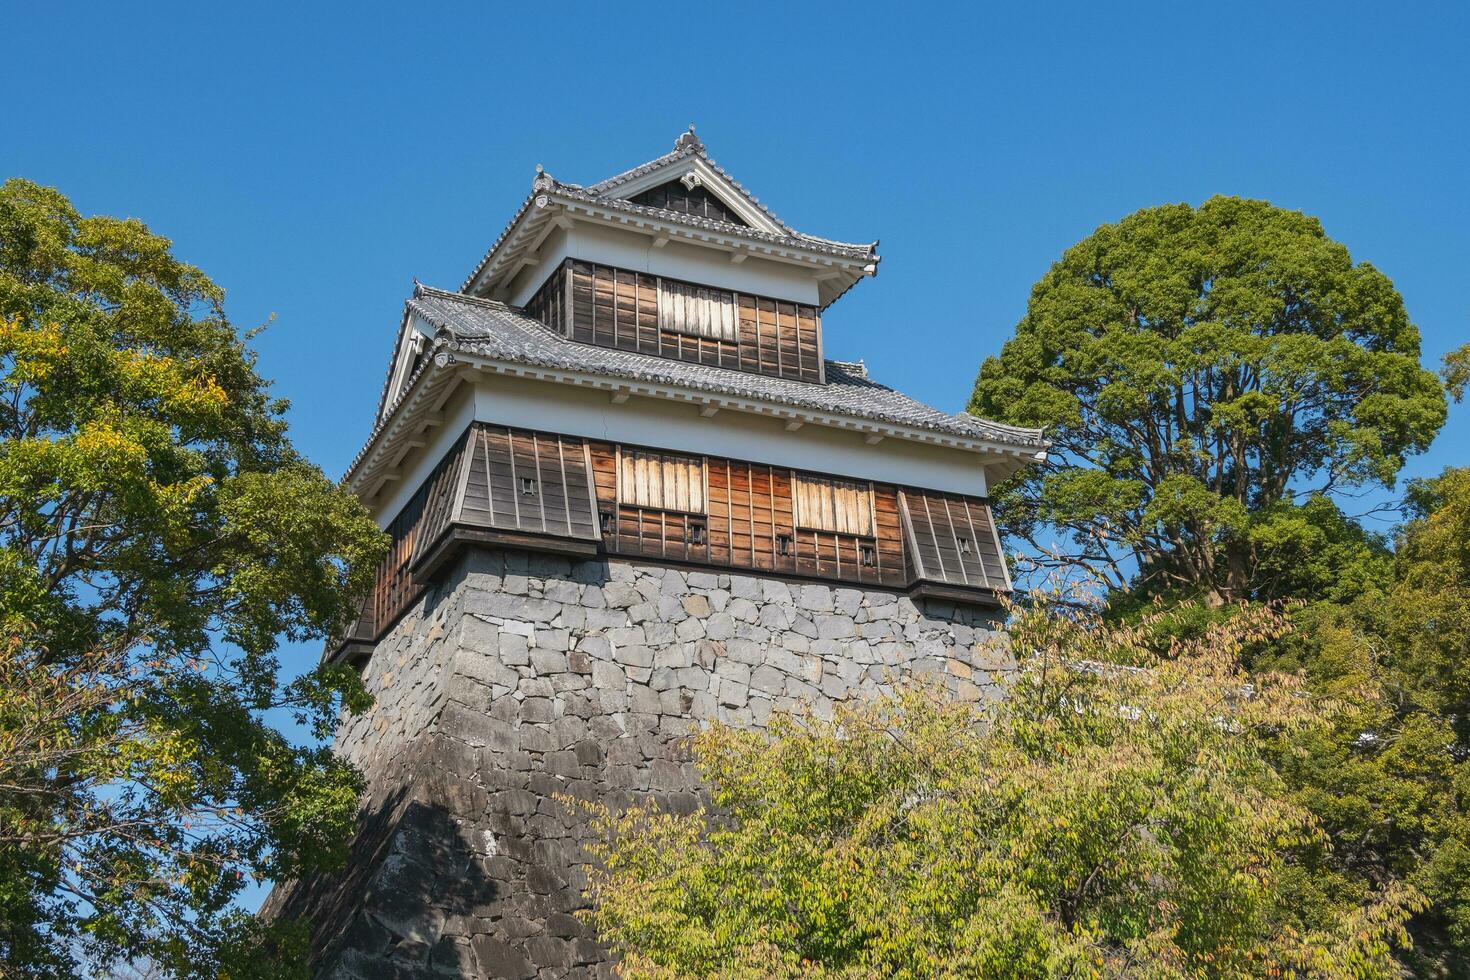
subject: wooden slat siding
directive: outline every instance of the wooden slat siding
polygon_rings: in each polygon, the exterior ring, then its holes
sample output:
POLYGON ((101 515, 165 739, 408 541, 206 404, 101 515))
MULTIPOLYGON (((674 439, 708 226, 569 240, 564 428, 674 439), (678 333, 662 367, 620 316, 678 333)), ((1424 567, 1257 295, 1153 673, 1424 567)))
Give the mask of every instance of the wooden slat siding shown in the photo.
POLYGON ((798 344, 797 362, 800 367, 800 377, 810 380, 821 380, 821 360, 819 340, 820 323, 818 315, 814 308, 805 306, 796 306, 796 333, 798 344))
POLYGON ((976 501, 967 500, 976 531, 976 541, 983 567, 992 587, 999 590, 1011 591, 1012 585, 991 507, 976 501))
POLYGON ((470 526, 564 536, 588 540, 597 540, 597 522, 582 439, 477 423, 469 471, 464 481, 464 496, 459 508, 460 522, 470 526), (521 476, 536 480, 534 495, 523 494, 520 484, 521 476))
POLYGON ((757 309, 758 301, 755 296, 740 293, 737 297, 737 319, 739 334, 743 342, 738 346, 736 367, 740 370, 753 373, 760 373, 759 355, 761 347, 757 309))
POLYGON ((336 643, 343 644, 357 641, 374 642, 377 638, 374 602, 374 596, 370 594, 362 602, 358 617, 336 643))
POLYGON ((653 187, 629 199, 631 203, 658 208, 743 226, 748 224, 722 201, 702 186, 687 189, 678 179, 653 187))
POLYGON ((525 306, 529 314, 559 334, 566 335, 568 330, 567 317, 568 289, 570 260, 565 260, 550 275, 525 306))
POLYGON ((701 515, 619 503, 618 477, 622 453, 646 451, 595 442, 588 444, 598 509, 612 517, 603 545, 610 554, 675 560, 904 589, 919 579, 972 588, 1006 589, 1010 588, 989 508, 979 499, 884 484, 871 484, 871 536, 798 526, 799 509, 794 496, 795 481, 802 475, 785 468, 721 458, 705 459, 706 513, 701 515), (706 528, 704 545, 693 545, 689 539, 689 523, 702 520, 706 528), (781 557, 776 540, 783 534, 792 537, 792 555, 781 557), (971 555, 961 557, 956 542, 961 536, 972 539, 971 555), (875 565, 861 564, 862 546, 873 546, 875 565))
POLYGON ((821 380, 819 313, 812 307, 734 293, 737 340, 733 342, 661 329, 658 317, 659 277, 570 259, 567 275, 571 288, 562 287, 561 294, 570 296, 570 310, 562 314, 566 335, 577 341, 751 372, 815 382, 821 380))
POLYGON ((454 493, 459 485, 459 468, 466 459, 467 436, 456 443, 387 528, 391 543, 389 554, 378 568, 371 601, 373 630, 379 633, 391 626, 422 594, 423 585, 416 580, 410 569, 419 548, 430 546, 447 527, 454 508, 454 493))
POLYGON ((758 362, 758 371, 763 374, 781 376, 779 357, 779 337, 775 320, 775 301, 771 299, 761 298, 757 305, 758 341, 760 348, 758 362))
POLYGON ((878 580, 881 584, 899 586, 906 584, 911 579, 906 567, 904 537, 899 510, 897 489, 889 485, 875 483, 873 501, 878 580))
POLYGON ((658 278, 634 273, 633 277, 637 316, 637 328, 635 349, 641 352, 659 354, 662 348, 662 339, 659 327, 658 278))
POLYGON ((915 562, 913 577, 947 584, 1004 591, 1009 590, 1009 581, 992 516, 987 505, 976 499, 924 490, 905 489, 901 495, 915 562), (962 539, 971 542, 968 554, 961 548, 962 539))
POLYGON ((567 329, 566 336, 574 340, 590 343, 595 342, 595 320, 593 279, 590 266, 573 261, 568 270, 570 305, 566 321, 567 329))

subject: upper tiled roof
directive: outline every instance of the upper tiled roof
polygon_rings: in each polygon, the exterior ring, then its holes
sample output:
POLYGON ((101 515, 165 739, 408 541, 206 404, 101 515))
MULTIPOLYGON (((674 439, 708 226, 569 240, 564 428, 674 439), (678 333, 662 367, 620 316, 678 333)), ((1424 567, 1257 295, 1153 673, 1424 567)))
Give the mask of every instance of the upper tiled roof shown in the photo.
POLYGON ((784 222, 707 154, 704 144, 695 134, 692 124, 687 132, 680 135, 670 153, 601 181, 586 188, 589 193, 599 196, 603 196, 625 184, 682 159, 694 156, 700 157, 749 203, 758 209, 775 224, 792 236, 805 237, 784 222))
POLYGON ((419 286, 407 306, 440 332, 440 340, 452 350, 520 364, 682 388, 844 416, 1017 447, 1044 449, 1048 444, 1041 431, 999 424, 964 414, 950 415, 867 378, 865 370, 854 365, 825 361, 826 385, 761 375, 634 352, 611 349, 568 340, 520 310, 501 303, 419 286))
POLYGON ((775 234, 743 225, 635 203, 628 200, 597 195, 576 185, 566 184, 549 177, 547 189, 566 197, 618 210, 655 216, 678 223, 779 244, 783 244, 851 258, 876 258, 877 243, 844 243, 792 231, 787 234, 775 234))
POLYGON ((461 288, 468 292, 516 230, 539 197, 547 195, 627 214, 652 218, 674 225, 682 225, 743 239, 861 262, 878 263, 877 242, 865 243, 840 242, 800 232, 785 223, 710 157, 691 128, 677 139, 672 152, 589 186, 559 180, 538 167, 532 191, 465 281, 461 288), (732 191, 767 218, 777 228, 775 232, 634 203, 617 195, 618 189, 651 173, 695 157, 719 175, 732 191))

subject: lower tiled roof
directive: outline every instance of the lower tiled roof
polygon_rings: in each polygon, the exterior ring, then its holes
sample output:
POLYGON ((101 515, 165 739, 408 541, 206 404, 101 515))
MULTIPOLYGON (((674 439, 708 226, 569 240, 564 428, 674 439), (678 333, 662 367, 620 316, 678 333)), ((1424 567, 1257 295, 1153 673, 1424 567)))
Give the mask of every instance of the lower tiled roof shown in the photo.
POLYGON ((500 361, 675 387, 919 429, 1017 447, 1044 449, 1048 444, 1040 430, 1005 425, 962 414, 948 414, 869 379, 854 366, 828 360, 825 364, 826 385, 762 375, 628 351, 616 350, 568 340, 520 310, 498 302, 419 286, 407 307, 437 329, 449 349, 500 361))

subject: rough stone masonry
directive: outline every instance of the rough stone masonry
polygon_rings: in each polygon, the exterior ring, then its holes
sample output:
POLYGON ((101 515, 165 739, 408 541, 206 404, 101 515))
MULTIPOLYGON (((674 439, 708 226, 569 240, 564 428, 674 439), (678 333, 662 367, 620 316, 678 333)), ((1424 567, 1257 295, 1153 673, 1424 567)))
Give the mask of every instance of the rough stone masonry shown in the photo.
POLYGON ((773 711, 807 703, 820 714, 842 699, 880 697, 899 676, 934 675, 962 699, 991 697, 1008 657, 995 639, 993 613, 877 591, 608 561, 573 561, 519 552, 472 550, 377 646, 364 677, 377 702, 371 711, 343 721, 336 749, 362 769, 370 783, 364 821, 346 871, 332 879, 290 883, 272 893, 263 915, 306 915, 313 924, 316 975, 323 978, 536 977, 612 976, 608 953, 572 913, 585 904, 581 819, 552 796, 562 794, 622 805, 654 794, 668 808, 685 811, 698 803, 698 778, 684 736, 711 720, 760 729, 773 711))

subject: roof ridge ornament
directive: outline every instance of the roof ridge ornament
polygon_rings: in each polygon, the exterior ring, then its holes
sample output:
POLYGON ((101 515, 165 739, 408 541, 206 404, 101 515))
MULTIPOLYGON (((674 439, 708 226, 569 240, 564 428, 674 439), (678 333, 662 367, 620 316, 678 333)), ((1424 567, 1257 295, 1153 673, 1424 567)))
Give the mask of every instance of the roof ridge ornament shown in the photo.
POLYGON ((678 152, 688 148, 692 148, 698 151, 704 150, 704 145, 695 132, 695 124, 691 123, 688 128, 687 132, 681 134, 676 140, 674 146, 674 151, 678 152))
POLYGON ((535 168, 536 176, 533 180, 533 193, 539 193, 551 189, 555 184, 555 179, 546 171, 542 165, 538 163, 535 168))

